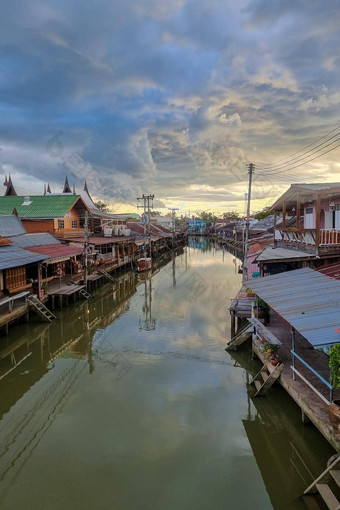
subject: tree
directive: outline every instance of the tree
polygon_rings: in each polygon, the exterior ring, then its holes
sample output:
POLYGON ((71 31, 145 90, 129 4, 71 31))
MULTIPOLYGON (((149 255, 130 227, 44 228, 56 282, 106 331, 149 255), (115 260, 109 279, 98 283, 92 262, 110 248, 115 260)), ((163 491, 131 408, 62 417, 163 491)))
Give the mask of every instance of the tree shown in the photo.
POLYGON ((233 221, 237 221, 242 219, 239 213, 235 211, 229 211, 225 213, 223 213, 223 219, 228 219, 233 221))
POLYGON ((260 220, 265 218, 273 214, 269 206, 265 207, 261 210, 262 211, 257 212, 254 216, 255 219, 260 220))
POLYGON ((98 202, 95 202, 95 206, 99 209, 104 212, 108 212, 109 210, 109 209, 108 205, 103 202, 99 200, 98 202))
POLYGON ((199 214, 199 218, 206 222, 208 227, 209 226, 210 226, 213 221, 214 221, 215 217, 213 213, 204 211, 199 214))
POLYGON ((161 216, 161 213, 160 212, 155 210, 151 210, 150 212, 150 216, 161 216))

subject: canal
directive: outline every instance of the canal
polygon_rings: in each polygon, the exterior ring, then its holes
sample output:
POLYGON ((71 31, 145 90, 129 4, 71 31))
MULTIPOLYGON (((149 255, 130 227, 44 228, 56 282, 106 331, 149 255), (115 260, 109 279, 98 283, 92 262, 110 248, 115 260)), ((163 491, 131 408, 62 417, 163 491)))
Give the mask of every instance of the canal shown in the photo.
POLYGON ((241 276, 237 271, 238 262, 232 254, 212 245, 204 238, 190 238, 188 247, 173 256, 166 256, 150 278, 129 272, 120 274, 117 285, 106 284, 96 290, 91 300, 79 302, 56 312, 59 320, 47 325, 37 321, 11 328, 9 336, 1 338, 0 385, 0 506, 2 510, 36 509, 93 510, 169 510, 303 509, 304 505, 299 496, 314 477, 324 470, 327 459, 334 452, 313 427, 302 425, 299 410, 280 388, 274 387, 264 398, 250 399, 246 385, 260 366, 258 360, 251 360, 249 350, 227 354, 225 346, 230 330, 228 307, 231 299, 239 289, 241 276))

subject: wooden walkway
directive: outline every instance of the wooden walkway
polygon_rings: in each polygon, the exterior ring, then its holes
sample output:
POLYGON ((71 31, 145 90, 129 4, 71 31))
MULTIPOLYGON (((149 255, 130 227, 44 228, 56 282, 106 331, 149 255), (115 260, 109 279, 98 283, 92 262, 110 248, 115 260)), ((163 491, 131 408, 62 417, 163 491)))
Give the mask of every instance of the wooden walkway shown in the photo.
MULTIPOLYGON (((329 422, 328 413, 328 405, 300 378, 293 379, 291 345, 291 332, 273 315, 271 318, 271 323, 266 327, 282 342, 278 354, 281 361, 284 365, 280 377, 278 381, 301 409, 302 413, 302 418, 304 423, 312 422, 329 443, 334 447, 336 451, 340 452, 340 434, 335 433, 329 422)), ((295 343, 295 350, 303 360, 316 370, 324 379, 329 380, 328 356, 323 352, 313 349, 309 343, 300 335, 297 335, 295 343)), ((329 389, 301 363, 297 362, 299 372, 327 399, 329 399, 329 389)), ((262 350, 262 346, 260 338, 256 337, 252 339, 252 345, 253 351, 264 364, 266 360, 265 355, 262 350)), ((340 390, 336 390, 334 394, 334 398, 340 398, 340 390)))
POLYGON ((48 291, 48 295, 51 299, 52 303, 52 310, 56 309, 55 308, 55 299, 58 298, 59 308, 62 308, 65 300, 66 305, 68 305, 69 298, 72 297, 75 302, 78 296, 79 298, 79 292, 83 289, 85 289, 85 285, 71 284, 73 285, 68 285, 57 288, 52 289, 48 291))
POLYGON ((242 318, 251 318, 252 303, 254 302, 255 296, 248 296, 247 292, 246 292, 244 287, 242 287, 234 299, 233 299, 229 308, 230 312, 235 316, 242 318))

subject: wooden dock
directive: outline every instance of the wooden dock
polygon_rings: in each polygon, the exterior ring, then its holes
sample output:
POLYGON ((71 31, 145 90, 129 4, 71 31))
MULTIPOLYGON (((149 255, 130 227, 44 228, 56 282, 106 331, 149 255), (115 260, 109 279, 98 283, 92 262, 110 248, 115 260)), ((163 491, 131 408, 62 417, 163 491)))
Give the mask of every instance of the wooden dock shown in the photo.
MULTIPOLYGON (((337 452, 340 452, 340 434, 335 433, 329 421, 328 412, 328 406, 303 380, 297 377, 294 381, 291 365, 292 365, 291 344, 290 332, 273 317, 271 326, 267 326, 282 343, 279 349, 279 358, 283 364, 283 368, 278 381, 300 408, 302 413, 302 419, 304 423, 312 422, 330 444, 334 447, 337 452)), ((318 373, 322 374, 325 378, 329 378, 328 356, 323 352, 313 349, 306 340, 301 337, 297 340, 298 346, 298 350, 304 360, 317 369, 318 373)), ((314 376, 304 366, 299 366, 299 370, 304 376, 326 399, 329 398, 328 389, 314 376)), ((262 349, 262 344, 259 336, 253 337, 252 342, 253 353, 261 360, 263 364, 268 361, 262 349)), ((338 394, 333 398, 339 398, 338 394)))
POLYGON ((80 285, 74 284, 70 285, 63 286, 59 288, 52 289, 48 291, 48 295, 51 299, 52 303, 52 310, 56 309, 55 308, 55 299, 58 298, 59 307, 62 308, 65 300, 67 306, 71 296, 75 302, 78 296, 79 299, 79 294, 81 290, 85 290, 85 285, 80 285))

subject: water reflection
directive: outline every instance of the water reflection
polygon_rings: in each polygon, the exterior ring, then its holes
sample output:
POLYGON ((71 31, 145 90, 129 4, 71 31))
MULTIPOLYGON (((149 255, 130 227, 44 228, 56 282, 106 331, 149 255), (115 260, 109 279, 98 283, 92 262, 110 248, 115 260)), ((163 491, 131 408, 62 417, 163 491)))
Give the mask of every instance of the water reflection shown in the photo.
POLYGON ((274 386, 265 398, 257 397, 250 397, 253 393, 250 383, 258 368, 258 362, 251 361, 251 352, 232 352, 231 356, 237 365, 245 369, 245 381, 248 388, 247 407, 247 416, 242 421, 246 433, 274 509, 290 508, 302 510, 306 508, 301 496, 306 488, 310 485, 325 467, 328 459, 335 452, 314 427, 306 427, 302 423, 300 410, 281 387, 274 386), (320 454, 324 462, 320 465, 320 454))
POLYGON ((202 251, 206 251, 210 248, 211 244, 210 240, 206 237, 202 236, 189 236, 188 240, 188 244, 189 248, 191 248, 198 249, 202 251))
POLYGON ((256 363, 242 353, 231 356, 223 350, 230 328, 227 307, 240 285, 241 276, 235 272, 233 256, 203 238, 203 242, 172 255, 167 253, 144 280, 129 272, 120 275, 117 285, 107 284, 96 291, 91 301, 75 304, 58 312, 58 321, 47 326, 33 323, 15 328, 1 344, 0 381, 0 493, 3 510, 21 508, 83 510, 114 508, 125 510, 140 508, 170 510, 183 507, 189 510, 262 508, 299 508, 298 497, 308 475, 304 470, 301 482, 295 471, 303 471, 297 459, 303 458, 313 475, 321 472, 330 449, 312 427, 303 427, 295 407, 285 395, 274 389, 264 398, 253 402, 248 396, 246 385, 248 373, 257 371, 256 363))
POLYGON ((152 312, 152 285, 151 274, 150 277, 144 280, 144 292, 143 315, 143 319, 139 319, 139 329, 141 330, 143 329, 147 331, 155 330, 156 326, 156 318, 153 317, 152 312))

